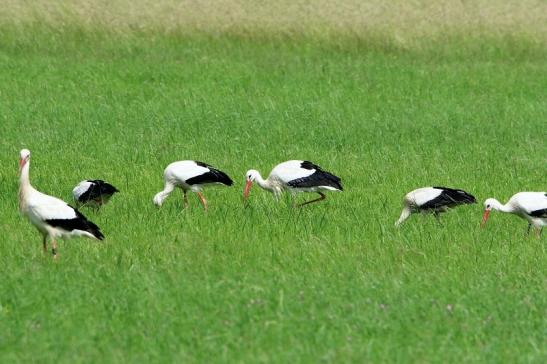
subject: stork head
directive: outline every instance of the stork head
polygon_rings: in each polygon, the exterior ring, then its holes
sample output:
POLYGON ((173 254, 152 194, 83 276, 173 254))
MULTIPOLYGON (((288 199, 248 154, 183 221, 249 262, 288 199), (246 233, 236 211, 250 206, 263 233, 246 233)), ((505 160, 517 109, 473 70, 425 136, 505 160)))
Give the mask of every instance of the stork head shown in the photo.
POLYGON ((23 149, 20 151, 19 166, 19 171, 23 170, 22 169, 25 165, 30 159, 31 153, 28 149, 23 149))
POLYGON ((485 208, 481 224, 481 228, 484 227, 488 219, 490 213, 493 207, 497 204, 497 200, 493 199, 494 198, 490 198, 486 200, 485 199, 484 206, 485 208))
POLYGON ((248 197, 252 184, 260 174, 259 173, 258 171, 254 170, 248 170, 246 174, 246 183, 244 191, 243 196, 244 201, 246 201, 248 197))

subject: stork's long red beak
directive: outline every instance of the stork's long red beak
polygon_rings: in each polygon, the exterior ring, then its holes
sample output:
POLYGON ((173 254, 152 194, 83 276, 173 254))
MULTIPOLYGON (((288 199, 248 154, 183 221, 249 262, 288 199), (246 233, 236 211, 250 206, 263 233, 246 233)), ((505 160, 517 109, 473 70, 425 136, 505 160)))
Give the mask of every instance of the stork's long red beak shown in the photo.
POLYGON ((21 158, 19 160, 19 173, 20 173, 26 161, 25 159, 21 158))
POLYGON ((243 196, 243 200, 246 201, 249 195, 250 190, 252 186, 252 181, 248 180, 246 183, 244 190, 243 196))
POLYGON ((481 224, 481 228, 483 228, 485 225, 487 221, 491 210, 490 209, 486 209, 484 212, 481 224))

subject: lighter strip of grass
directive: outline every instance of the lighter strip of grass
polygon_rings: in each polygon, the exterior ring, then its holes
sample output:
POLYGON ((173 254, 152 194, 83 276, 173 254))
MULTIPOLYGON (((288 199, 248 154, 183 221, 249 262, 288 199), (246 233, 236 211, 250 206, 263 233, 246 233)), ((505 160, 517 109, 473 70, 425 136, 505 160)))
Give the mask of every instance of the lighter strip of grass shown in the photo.
POLYGON ((387 2, 376 0, 359 1, 355 0, 328 1, 284 0, 272 2, 242 0, 200 1, 150 0, 86 1, 81 0, 52 2, 45 0, 29 1, 5 0, 0 8, 0 24, 19 25, 43 23, 60 28, 68 24, 119 32, 150 31, 175 32, 203 32, 211 34, 263 34, 287 36, 300 35, 319 37, 353 36, 382 38, 408 47, 451 34, 467 35, 473 37, 484 35, 512 35, 521 34, 543 44, 547 38, 547 2, 538 0, 508 1, 490 1, 484 0, 464 1, 408 1, 398 0, 387 2))

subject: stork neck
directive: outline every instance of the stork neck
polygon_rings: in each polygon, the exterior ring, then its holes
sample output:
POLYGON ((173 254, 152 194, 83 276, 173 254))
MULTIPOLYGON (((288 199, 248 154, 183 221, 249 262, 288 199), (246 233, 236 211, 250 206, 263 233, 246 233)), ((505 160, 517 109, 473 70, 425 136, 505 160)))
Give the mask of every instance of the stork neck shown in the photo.
POLYGON ((173 184, 166 182, 164 189, 164 190, 159 192, 154 196, 153 201, 157 206, 161 206, 163 202, 174 189, 175 187, 173 184))
POLYGON ((22 189, 26 189, 31 186, 30 185, 29 168, 30 170, 30 161, 27 161, 22 168, 20 174, 20 188, 22 189))
POLYGON ((29 173, 30 165, 30 161, 27 161, 22 168, 20 172, 20 177, 19 200, 19 205, 21 210, 24 210, 26 205, 26 198, 28 194, 32 187, 30 183, 29 173))
POLYGON ((273 189, 273 187, 270 180, 268 179, 264 180, 260 174, 259 172, 255 177, 255 181, 261 188, 272 191, 273 189))
POLYGON ((510 213, 511 212, 513 212, 513 209, 511 205, 507 204, 504 205, 497 200, 495 199, 493 199, 492 206, 492 208, 498 211, 510 213))

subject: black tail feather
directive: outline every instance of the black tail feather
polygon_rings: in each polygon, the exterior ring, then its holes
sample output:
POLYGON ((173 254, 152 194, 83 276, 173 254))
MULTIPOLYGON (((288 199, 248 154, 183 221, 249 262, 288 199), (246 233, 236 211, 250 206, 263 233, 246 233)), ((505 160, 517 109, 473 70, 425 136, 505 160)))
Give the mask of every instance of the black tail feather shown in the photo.
POLYGON ((77 210, 75 209, 76 214, 80 220, 84 220, 82 221, 84 225, 87 225, 87 229, 84 230, 88 232, 89 232, 99 240, 103 240, 104 236, 100 230, 100 228, 95 224, 91 221, 89 220, 82 214, 77 210))
POLYGON ((221 183, 225 185, 230 186, 234 183, 233 182, 229 176, 225 173, 219 170, 213 168, 209 168, 211 169, 211 173, 213 173, 217 179, 219 183, 221 183))
POLYGON ((472 195, 469 193, 463 190, 459 189, 455 189, 444 187, 432 187, 434 188, 443 190, 443 193, 455 202, 467 204, 472 204, 477 202, 476 198, 472 195))
POLYGON ((341 183, 341 179, 337 176, 325 171, 321 171, 325 179, 329 181, 329 186, 339 189, 341 191, 343 191, 343 188, 341 183))

